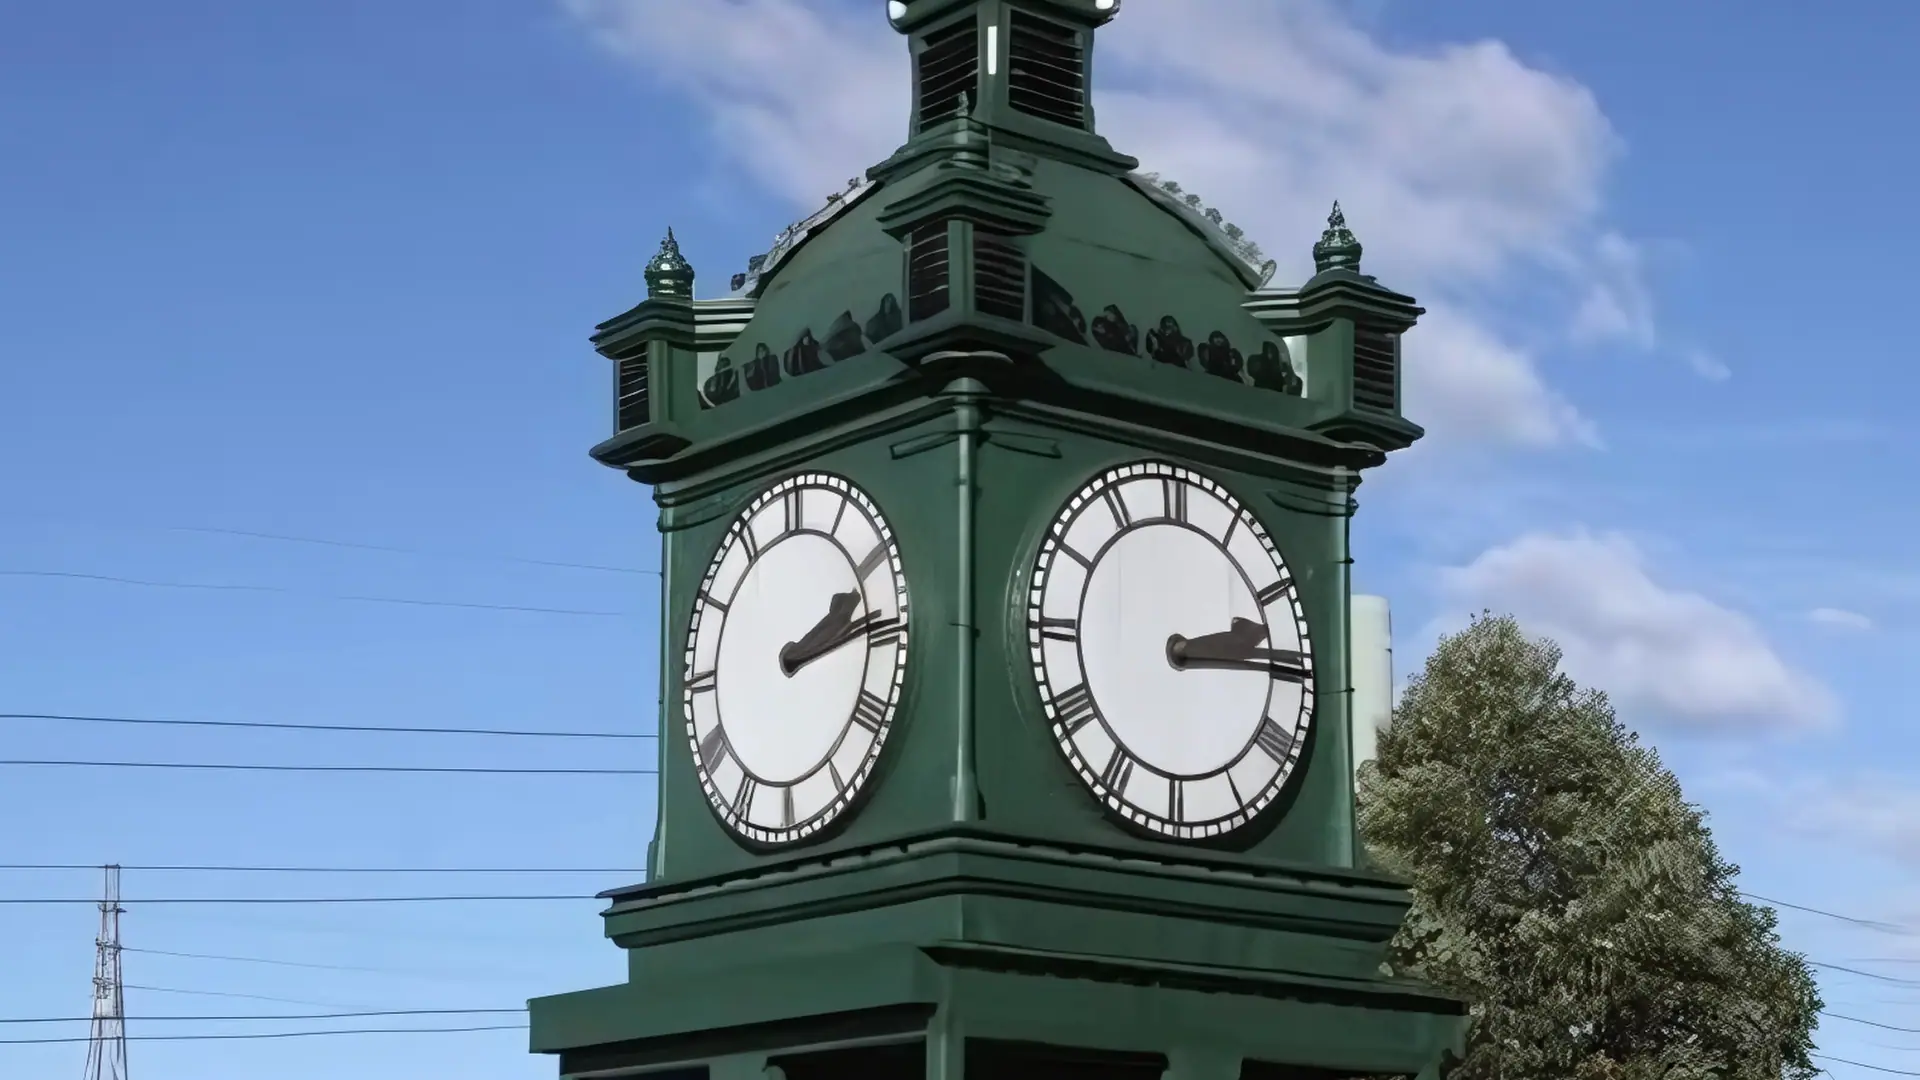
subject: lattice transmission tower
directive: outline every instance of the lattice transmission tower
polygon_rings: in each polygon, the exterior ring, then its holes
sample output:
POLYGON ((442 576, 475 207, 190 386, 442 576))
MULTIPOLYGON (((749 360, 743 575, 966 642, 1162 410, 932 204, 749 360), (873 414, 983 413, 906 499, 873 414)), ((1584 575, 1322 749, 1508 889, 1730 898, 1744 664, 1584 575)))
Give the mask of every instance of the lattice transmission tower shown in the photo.
POLYGON ((99 905, 101 920, 96 942, 96 962, 93 980, 94 992, 85 1080, 128 1080, 128 1071, 119 928, 123 909, 120 904, 120 866, 104 866, 105 878, 103 897, 99 905))

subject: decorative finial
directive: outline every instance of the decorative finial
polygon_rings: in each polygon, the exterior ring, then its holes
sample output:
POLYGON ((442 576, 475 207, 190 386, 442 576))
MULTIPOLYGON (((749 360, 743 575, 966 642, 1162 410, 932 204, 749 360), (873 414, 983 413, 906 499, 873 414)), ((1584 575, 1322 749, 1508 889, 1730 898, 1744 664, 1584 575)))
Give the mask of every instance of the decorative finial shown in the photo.
POLYGON ((682 256, 673 232, 669 228, 659 250, 647 264, 644 272, 649 298, 661 297, 691 299, 695 271, 682 256))
POLYGON ((985 125, 973 117, 970 95, 963 91, 958 95, 955 116, 957 122, 952 141, 955 151, 947 163, 952 166, 976 169, 986 169, 990 161, 986 149, 985 125))
POLYGON ((1349 228, 1339 203, 1335 201, 1328 219, 1327 226, 1320 239, 1313 247, 1313 255, 1317 273, 1340 269, 1358 272, 1363 248, 1349 228))

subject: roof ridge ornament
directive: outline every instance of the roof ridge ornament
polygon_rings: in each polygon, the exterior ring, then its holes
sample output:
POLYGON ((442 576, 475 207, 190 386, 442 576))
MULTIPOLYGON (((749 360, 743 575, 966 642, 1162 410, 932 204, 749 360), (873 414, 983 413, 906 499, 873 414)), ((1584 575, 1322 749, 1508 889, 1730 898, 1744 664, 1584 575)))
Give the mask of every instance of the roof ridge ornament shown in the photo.
POLYGON ((1321 238, 1312 248, 1316 272, 1321 273, 1337 269, 1359 272, 1363 247, 1348 226, 1341 205, 1335 200, 1321 238))
POLYGON ((691 299, 693 282, 695 278, 694 270, 682 255, 671 227, 669 227, 657 253, 647 262, 644 273, 649 298, 664 297, 668 298, 691 299))
POLYGON ((1226 244, 1258 277, 1258 288, 1264 287, 1277 272, 1277 262, 1268 258, 1258 244, 1251 240, 1240 226, 1226 220, 1221 212, 1205 203, 1199 195, 1184 190, 1178 182, 1164 178, 1157 172, 1134 173, 1136 181, 1162 194, 1167 202, 1210 225, 1226 244))
POLYGON ((775 236, 771 246, 765 253, 749 258, 745 272, 734 274, 730 283, 734 296, 747 296, 753 293, 761 277, 777 266, 786 255, 812 232, 845 210, 874 186, 874 182, 862 175, 849 178, 844 189, 827 196, 823 207, 806 218, 788 225, 775 236))

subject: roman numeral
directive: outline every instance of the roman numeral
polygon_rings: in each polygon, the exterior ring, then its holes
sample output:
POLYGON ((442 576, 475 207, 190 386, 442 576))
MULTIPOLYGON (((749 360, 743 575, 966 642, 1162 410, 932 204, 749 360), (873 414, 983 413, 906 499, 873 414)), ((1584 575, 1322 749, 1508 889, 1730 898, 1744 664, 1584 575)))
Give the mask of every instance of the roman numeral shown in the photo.
POLYGON ((1083 555, 1062 541, 1058 546, 1058 550, 1071 558, 1087 569, 1093 568, 1091 562, 1083 555))
POLYGON ((1109 487, 1102 491, 1101 499, 1114 520, 1117 527, 1121 529, 1127 528, 1131 522, 1130 514, 1117 488, 1109 487))
POLYGON ((840 495, 832 522, 828 530, 829 535, 836 534, 849 504, 850 500, 840 495))
POLYGON ((703 768, 710 773, 714 770, 724 754, 727 747, 723 728, 717 724, 699 743, 699 754, 703 768))
POLYGON ((1284 763, 1289 756, 1294 745, 1294 736, 1269 717, 1264 718, 1255 737, 1255 744, 1277 763, 1284 763))
POLYGON ((1256 595, 1260 604, 1263 608, 1271 605, 1289 593, 1294 585, 1291 579, 1283 576, 1274 583, 1258 591, 1256 595))
POLYGON ((1077 642, 1077 621, 1073 619, 1043 616, 1040 621, 1040 632, 1042 637, 1065 642, 1073 643, 1077 642))
POLYGON ((870 650, 899 642, 905 629, 897 618, 870 623, 867 632, 868 646, 870 650))
POLYGON ((729 804, 733 811, 743 818, 747 817, 752 801, 760 783, 751 776, 743 775, 732 799, 729 804))
POLYGON ((1134 760, 1123 748, 1116 746, 1101 772, 1099 779, 1101 784, 1112 794, 1123 796, 1134 769, 1134 760))
POLYGON ((1170 808, 1169 819, 1175 822, 1185 821, 1184 796, 1185 781, 1176 778, 1170 781, 1170 808))
POLYGON ((837 793, 843 791, 847 786, 846 782, 839 772, 836 766, 830 759, 827 764, 830 779, 837 793))
POLYGON ((1224 549, 1230 545, 1232 537, 1240 522, 1238 514, 1230 518, 1228 529, 1219 540, 1220 547, 1224 549))
POLYGON ((860 726, 870 732, 877 734, 885 722, 887 701, 862 688, 855 703, 851 719, 860 726))
POLYGON ((794 793, 792 786, 782 788, 781 815, 780 825, 784 828, 794 825, 795 814, 794 793))
POLYGON ((792 532, 799 528, 802 518, 802 495, 803 489, 797 487, 782 496, 784 520, 783 534, 792 532))
POLYGON ((1178 522, 1185 522, 1187 518, 1187 485, 1177 480, 1169 479, 1162 479, 1161 484, 1166 518, 1178 522))
POLYGON ((738 541, 742 546, 750 563, 758 558, 759 550, 750 523, 742 522, 735 530, 738 541))
POLYGON ((717 599, 703 589, 697 596, 698 602, 716 609, 723 614, 728 613, 729 605, 717 599))
POLYGON ((694 673, 689 680, 687 686, 688 690, 693 693, 711 692, 716 688, 717 682, 716 671, 710 671, 694 673))
POLYGON ((1057 722, 1061 724, 1066 734, 1071 736, 1097 715, 1094 701, 1086 685, 1082 683, 1055 695, 1052 701, 1057 722))
POLYGON ((883 540, 875 546, 855 567, 856 579, 862 582, 888 558, 888 549, 886 544, 883 540))

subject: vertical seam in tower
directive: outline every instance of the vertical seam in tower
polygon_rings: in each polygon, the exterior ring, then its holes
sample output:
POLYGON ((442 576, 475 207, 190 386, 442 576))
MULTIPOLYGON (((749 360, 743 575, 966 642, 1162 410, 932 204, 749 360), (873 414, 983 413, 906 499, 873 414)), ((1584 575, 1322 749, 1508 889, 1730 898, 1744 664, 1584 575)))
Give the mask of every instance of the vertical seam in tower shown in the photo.
POLYGON ((957 738, 952 810, 955 823, 973 822, 977 817, 977 782, 974 772, 974 692, 976 635, 973 566, 975 545, 973 507, 978 436, 982 418, 977 399, 977 385, 964 385, 955 407, 958 452, 957 475, 957 604, 955 624, 959 632, 957 658, 960 669, 955 698, 957 738))

